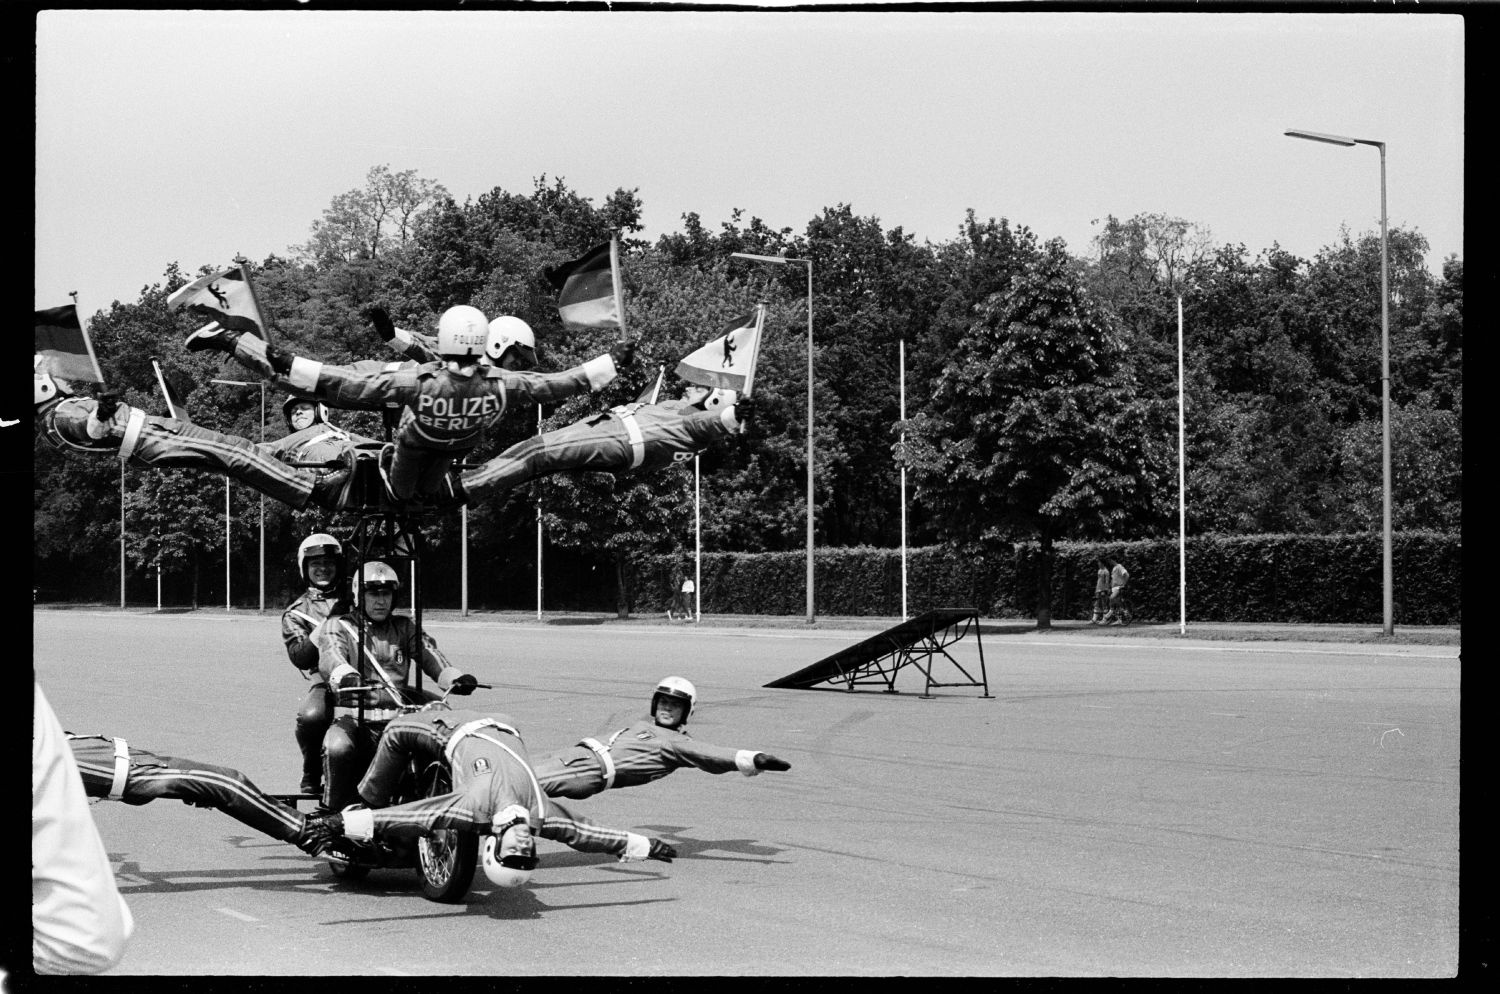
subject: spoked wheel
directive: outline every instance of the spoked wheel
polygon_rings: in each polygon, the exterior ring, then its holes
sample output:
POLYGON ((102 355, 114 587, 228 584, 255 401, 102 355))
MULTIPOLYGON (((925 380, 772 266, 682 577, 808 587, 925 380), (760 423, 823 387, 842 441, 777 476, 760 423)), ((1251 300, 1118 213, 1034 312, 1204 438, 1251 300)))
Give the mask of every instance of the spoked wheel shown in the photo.
POLYGON ((418 861, 424 895, 431 900, 443 903, 459 903, 469 890, 477 865, 478 841, 475 833, 444 829, 417 840, 418 861))
MULTIPOLYGON (((473 832, 450 829, 439 829, 417 840, 417 865, 422 878, 423 893, 428 899, 443 903, 456 903, 461 901, 470 888, 477 865, 478 851, 478 836, 473 832)), ((451 791, 451 782, 448 772, 441 763, 433 763, 421 776, 421 794, 425 797, 437 796, 451 791)))

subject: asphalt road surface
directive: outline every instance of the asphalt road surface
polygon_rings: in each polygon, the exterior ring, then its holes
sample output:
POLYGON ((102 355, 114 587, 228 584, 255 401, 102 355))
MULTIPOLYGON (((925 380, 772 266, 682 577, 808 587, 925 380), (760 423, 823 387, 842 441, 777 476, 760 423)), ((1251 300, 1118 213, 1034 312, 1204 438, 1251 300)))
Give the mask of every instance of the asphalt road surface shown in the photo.
MULTIPOLYGON (((511 714, 536 755, 643 716, 654 682, 673 673, 695 681, 702 699, 688 730, 714 745, 772 751, 793 768, 752 778, 682 770, 659 782, 574 802, 591 819, 672 840, 679 860, 625 864, 542 840, 542 865, 524 891, 495 891, 479 873, 465 904, 442 905, 424 900, 413 871, 377 871, 360 884, 334 882, 325 865, 213 811, 161 800, 140 808, 104 801, 92 807, 138 927, 116 975, 537 976, 1452 977, 1459 965, 1459 648, 1007 637, 982 642, 990 699, 977 687, 946 687, 924 700, 921 674, 907 666, 896 689, 767 690, 763 685, 870 635, 866 632, 431 621, 427 627, 452 660, 493 685, 467 703, 511 714)), ((145 749, 239 768, 269 792, 295 789, 298 767, 292 720, 305 686, 281 650, 277 616, 35 610, 34 667, 66 729, 122 736, 145 749)), ((981 647, 970 637, 948 651, 977 674, 981 647)), ((940 659, 936 678, 959 674, 940 659)))

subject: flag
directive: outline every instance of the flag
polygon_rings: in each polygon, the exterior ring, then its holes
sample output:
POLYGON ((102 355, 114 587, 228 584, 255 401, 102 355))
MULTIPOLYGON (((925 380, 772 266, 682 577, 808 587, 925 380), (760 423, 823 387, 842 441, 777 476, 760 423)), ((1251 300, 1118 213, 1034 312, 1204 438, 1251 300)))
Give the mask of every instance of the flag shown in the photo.
POLYGON ((658 376, 655 381, 654 385, 647 388, 637 397, 636 403, 643 404, 657 404, 663 382, 664 374, 664 366, 659 366, 658 376))
POLYGON ((191 422, 185 403, 181 400, 164 375, 157 360, 153 357, 152 364, 160 388, 166 401, 169 417, 186 422, 191 422))
POLYGON ((732 321, 723 335, 700 348, 681 360, 675 370, 677 376, 689 382, 705 386, 730 389, 746 393, 753 379, 754 367, 758 352, 765 307, 759 305, 755 311, 732 321))
POLYGON ((223 272, 202 277, 173 292, 166 301, 170 309, 184 308, 190 312, 214 319, 227 328, 253 334, 269 342, 267 330, 245 266, 237 266, 223 272))
POLYGON ((71 381, 105 383, 104 378, 95 358, 89 337, 78 318, 75 305, 70 304, 59 307, 35 311, 36 328, 35 339, 35 353, 43 358, 40 367, 55 378, 71 381))
POLYGON ((618 289, 617 244, 612 240, 593 248, 581 258, 544 270, 544 276, 558 294, 558 310, 564 327, 570 330, 597 328, 623 328, 618 289))

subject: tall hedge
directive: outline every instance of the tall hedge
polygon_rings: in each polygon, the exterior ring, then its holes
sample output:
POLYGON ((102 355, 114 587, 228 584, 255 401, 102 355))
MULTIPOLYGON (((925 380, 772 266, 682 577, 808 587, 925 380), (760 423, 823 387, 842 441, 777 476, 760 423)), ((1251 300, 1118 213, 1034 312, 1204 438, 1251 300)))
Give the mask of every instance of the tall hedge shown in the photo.
MULTIPOLYGON (((1193 536, 1185 544, 1187 615, 1195 621, 1378 623, 1383 619, 1380 533, 1328 535, 1193 536)), ((1038 545, 1019 542, 1006 557, 973 557, 939 545, 907 550, 907 613, 943 606, 973 606, 989 617, 1031 618, 1036 616, 1038 545)), ((1056 543, 1050 604, 1053 617, 1081 619, 1090 616, 1097 555, 1111 554, 1130 570, 1129 599, 1137 621, 1168 622, 1179 617, 1179 547, 1175 539, 1121 543, 1056 543)), ((802 552, 707 553, 702 556, 701 598, 704 613, 794 615, 805 613, 806 557, 802 552)), ((1461 623, 1461 538, 1453 533, 1405 532, 1393 536, 1393 612, 1396 623, 1415 625, 1461 623)), ((815 610, 818 615, 897 616, 902 615, 900 550, 860 547, 815 550, 815 610)), ((642 556, 635 563, 634 602, 636 612, 664 611, 680 577, 694 575, 693 555, 642 556)))

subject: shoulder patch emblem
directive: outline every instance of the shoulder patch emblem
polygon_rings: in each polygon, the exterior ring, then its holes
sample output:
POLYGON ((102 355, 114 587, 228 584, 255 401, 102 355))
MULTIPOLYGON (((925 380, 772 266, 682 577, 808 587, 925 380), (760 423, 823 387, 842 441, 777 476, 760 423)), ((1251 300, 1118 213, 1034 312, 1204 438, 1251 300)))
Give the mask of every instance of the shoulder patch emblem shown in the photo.
POLYGON ((491 766, 489 760, 484 757, 479 757, 473 763, 473 772, 476 776, 491 772, 491 766))

